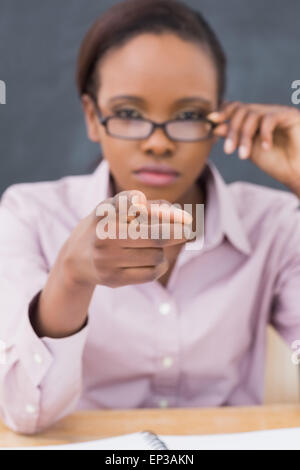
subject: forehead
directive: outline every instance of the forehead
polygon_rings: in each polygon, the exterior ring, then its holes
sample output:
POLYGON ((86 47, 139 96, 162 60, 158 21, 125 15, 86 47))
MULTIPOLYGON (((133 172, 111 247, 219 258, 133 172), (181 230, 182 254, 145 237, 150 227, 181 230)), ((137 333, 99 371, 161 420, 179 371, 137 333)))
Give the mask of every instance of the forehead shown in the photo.
POLYGON ((140 95, 151 103, 172 102, 179 97, 195 95, 199 95, 215 104, 217 100, 217 74, 215 66, 209 54, 198 44, 183 40, 172 33, 166 33, 159 35, 145 33, 129 40, 125 45, 110 50, 100 64, 100 77, 101 83, 100 98, 101 104, 105 103, 115 95, 127 94, 140 95))

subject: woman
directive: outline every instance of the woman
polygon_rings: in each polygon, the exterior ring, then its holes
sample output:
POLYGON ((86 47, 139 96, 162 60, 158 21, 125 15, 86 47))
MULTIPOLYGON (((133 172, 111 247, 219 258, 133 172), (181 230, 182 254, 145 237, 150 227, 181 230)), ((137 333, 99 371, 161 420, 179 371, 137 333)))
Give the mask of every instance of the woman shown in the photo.
MULTIPOLYGON (((266 325, 272 323, 289 344, 300 337, 300 221, 298 209, 300 190, 300 112, 292 107, 225 101, 226 58, 217 37, 202 16, 185 5, 171 0, 129 0, 115 5, 97 20, 84 39, 78 58, 77 80, 89 139, 102 145, 103 158, 93 174, 63 178, 58 181, 13 185, 4 192, 0 207, 1 275, 0 282, 2 361, 0 406, 2 419, 13 430, 28 434, 39 432, 75 409, 108 408, 228 406, 262 403, 266 325), (115 208, 115 225, 121 226, 121 196, 147 217, 155 202, 159 225, 163 225, 162 214, 170 214, 171 231, 168 239, 101 238, 99 224, 104 217, 103 206, 115 208), (215 166, 208 160, 212 147, 220 138, 224 138, 224 151, 229 154, 238 148, 240 159, 249 159, 264 171, 288 187, 293 194, 248 183, 238 182, 226 185, 215 166), (175 239, 173 230, 184 212, 172 208, 192 207, 193 231, 197 233, 196 207, 205 204, 205 237, 175 239)), ((140 214, 136 213, 124 222, 131 222, 140 214)))

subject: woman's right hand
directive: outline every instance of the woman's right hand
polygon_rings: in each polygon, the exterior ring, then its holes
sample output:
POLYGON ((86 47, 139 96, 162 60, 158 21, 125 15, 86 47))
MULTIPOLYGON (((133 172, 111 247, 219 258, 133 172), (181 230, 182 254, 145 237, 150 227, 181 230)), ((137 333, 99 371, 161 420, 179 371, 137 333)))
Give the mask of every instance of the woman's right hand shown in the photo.
POLYGON ((186 224, 191 227, 192 217, 189 213, 173 206, 167 201, 163 200, 155 201, 147 201, 146 196, 141 191, 133 190, 120 192, 113 197, 102 201, 92 213, 80 221, 66 242, 61 253, 65 273, 69 281, 73 284, 92 286, 102 285, 114 288, 127 285, 148 282, 161 277, 168 269, 168 263, 164 251, 168 246, 185 243, 189 239, 185 235, 184 229, 181 239, 173 236, 176 224, 186 224), (118 237, 118 228, 130 223, 139 214, 133 211, 141 209, 144 217, 142 221, 148 228, 148 238, 142 238, 134 239, 129 237, 122 239, 118 237), (161 230, 166 220, 170 220, 170 235, 168 239, 162 237, 162 231, 159 232, 159 238, 151 239, 150 234, 151 219, 150 210, 152 215, 156 213, 161 230), (99 238, 99 223, 104 217, 110 228, 115 226, 117 238, 99 238), (135 216, 128 216, 127 207, 132 209, 135 216), (151 203, 163 205, 155 210, 151 203), (105 207, 108 203, 113 210, 105 211, 105 207), (170 218, 166 219, 161 218, 167 213, 170 218), (124 212, 124 199, 126 203, 124 212))

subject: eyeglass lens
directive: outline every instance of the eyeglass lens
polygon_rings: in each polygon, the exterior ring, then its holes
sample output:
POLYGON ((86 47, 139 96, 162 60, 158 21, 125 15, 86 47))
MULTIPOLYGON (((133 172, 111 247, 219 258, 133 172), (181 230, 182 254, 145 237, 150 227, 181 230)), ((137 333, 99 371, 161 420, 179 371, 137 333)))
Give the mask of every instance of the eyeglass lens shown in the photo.
MULTIPOLYGON (((177 140, 193 140, 202 139, 208 136, 211 130, 211 126, 210 123, 204 120, 185 120, 179 121, 180 120, 167 123, 167 132, 172 139, 177 140)), ((136 119, 116 118, 118 117, 109 119, 108 124, 108 130, 111 135, 118 137, 137 139, 147 138, 151 131, 152 127, 151 123, 142 119, 136 119)))

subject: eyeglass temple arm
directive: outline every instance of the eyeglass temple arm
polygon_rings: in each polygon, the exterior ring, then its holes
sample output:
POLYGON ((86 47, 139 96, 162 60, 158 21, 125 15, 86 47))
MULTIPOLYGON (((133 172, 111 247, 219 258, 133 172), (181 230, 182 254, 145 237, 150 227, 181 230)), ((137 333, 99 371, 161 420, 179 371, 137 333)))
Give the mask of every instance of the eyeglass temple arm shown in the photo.
POLYGON ((97 115, 98 115, 99 121, 102 125, 106 126, 107 122, 109 118, 108 117, 106 118, 103 117, 101 112, 99 108, 97 107, 99 106, 95 106, 97 115))

